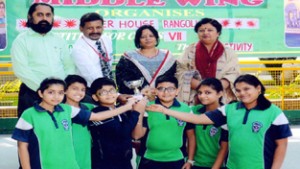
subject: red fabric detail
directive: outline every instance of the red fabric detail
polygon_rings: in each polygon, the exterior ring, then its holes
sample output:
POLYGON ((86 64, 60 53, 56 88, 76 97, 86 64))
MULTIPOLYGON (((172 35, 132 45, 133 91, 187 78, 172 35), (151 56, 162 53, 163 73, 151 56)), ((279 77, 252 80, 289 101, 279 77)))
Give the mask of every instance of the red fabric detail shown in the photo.
POLYGON ((216 75, 217 62, 220 57, 224 52, 224 50, 225 50, 223 45, 220 41, 216 41, 212 48, 212 49, 209 54, 208 51, 204 44, 200 41, 196 44, 195 60, 196 67, 200 74, 202 78, 202 79, 209 78, 214 78, 216 75))

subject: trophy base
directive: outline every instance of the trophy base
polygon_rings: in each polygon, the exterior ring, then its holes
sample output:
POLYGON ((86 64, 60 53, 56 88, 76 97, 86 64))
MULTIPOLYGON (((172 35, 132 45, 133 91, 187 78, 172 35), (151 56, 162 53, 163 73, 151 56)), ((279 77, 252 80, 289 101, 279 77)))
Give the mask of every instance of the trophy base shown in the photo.
POLYGON ((132 98, 136 98, 138 100, 142 100, 143 99, 143 95, 141 94, 137 94, 132 96, 134 97, 132 98))

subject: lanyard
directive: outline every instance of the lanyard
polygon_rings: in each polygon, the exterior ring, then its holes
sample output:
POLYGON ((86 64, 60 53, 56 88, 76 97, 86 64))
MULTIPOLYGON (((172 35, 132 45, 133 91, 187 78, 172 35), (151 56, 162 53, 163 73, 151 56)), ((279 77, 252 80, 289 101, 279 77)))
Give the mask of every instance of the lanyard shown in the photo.
POLYGON ((104 56, 97 50, 92 46, 82 37, 82 38, 93 50, 99 57, 101 59, 107 62, 108 62, 112 59, 110 59, 108 54, 107 51, 107 50, 103 41, 102 40, 101 38, 100 40, 103 45, 105 51, 106 57, 104 56))

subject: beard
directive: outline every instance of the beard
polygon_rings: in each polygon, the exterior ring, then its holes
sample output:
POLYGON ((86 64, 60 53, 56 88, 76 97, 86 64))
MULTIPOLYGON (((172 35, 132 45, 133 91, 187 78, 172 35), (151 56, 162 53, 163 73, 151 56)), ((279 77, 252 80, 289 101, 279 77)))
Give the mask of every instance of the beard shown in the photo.
POLYGON ((30 25, 33 31, 34 30, 36 32, 40 33, 42 34, 47 33, 52 29, 53 25, 54 24, 51 24, 47 21, 45 20, 43 20, 37 23, 38 24, 31 23, 31 25, 30 25))

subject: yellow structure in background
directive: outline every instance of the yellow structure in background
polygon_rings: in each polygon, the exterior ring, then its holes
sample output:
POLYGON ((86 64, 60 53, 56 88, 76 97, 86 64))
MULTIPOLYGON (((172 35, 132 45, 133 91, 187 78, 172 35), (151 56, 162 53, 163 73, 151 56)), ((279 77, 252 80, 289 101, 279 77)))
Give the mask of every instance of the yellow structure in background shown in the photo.
MULTIPOLYGON (((266 97, 270 99, 273 103, 279 106, 282 110, 286 111, 293 110, 300 110, 300 61, 290 60, 278 61, 280 60, 270 61, 256 61, 244 60, 240 61, 240 65, 242 73, 246 75, 246 73, 255 75, 262 81, 266 88, 266 97), (271 67, 265 66, 266 64, 274 66, 275 65, 280 65, 276 67, 271 67)), ((19 86, 21 82, 16 78, 11 70, 11 63, 0 63, 0 118, 13 117, 17 117, 17 111, 16 111, 18 96, 18 92, 19 86)), ((300 112, 296 115, 300 117, 300 112)))

